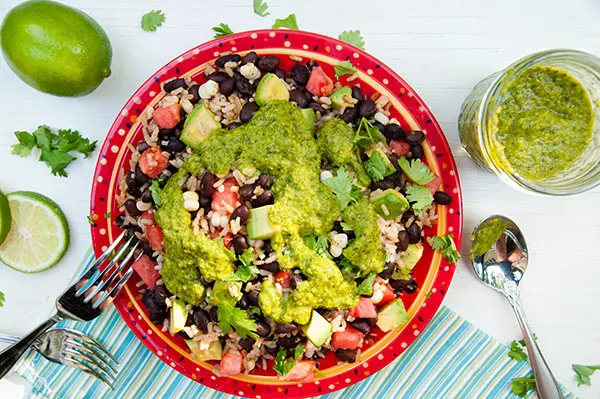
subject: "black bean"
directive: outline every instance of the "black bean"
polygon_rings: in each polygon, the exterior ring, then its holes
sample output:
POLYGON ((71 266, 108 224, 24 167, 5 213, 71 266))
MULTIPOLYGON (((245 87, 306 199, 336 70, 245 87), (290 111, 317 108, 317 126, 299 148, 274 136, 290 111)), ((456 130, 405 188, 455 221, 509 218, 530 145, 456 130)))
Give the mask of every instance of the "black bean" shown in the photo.
POLYGON ((139 166, 140 165, 136 165, 135 172, 135 178, 138 185, 141 186, 148 182, 149 178, 146 174, 143 173, 139 166))
POLYGON ((264 350, 268 353, 273 356, 276 356, 279 350, 280 349, 276 346, 272 347, 268 346, 264 345, 266 346, 263 346, 264 350))
MULTIPOLYGON (((195 323, 194 322, 192 314, 188 313, 188 314, 185 325, 186 327, 189 326, 190 326, 195 323)), ((188 336, 189 337, 184 337, 187 339, 190 337, 188 336)))
POLYGON ((410 291, 409 294, 417 290, 413 290, 413 289, 416 284, 413 279, 409 279, 407 280, 390 280, 389 282, 390 286, 394 289, 395 292, 399 293, 407 291, 407 292, 410 291), (407 290, 408 287, 408 291, 407 290))
POLYGON ((137 150, 140 154, 147 150, 149 148, 150 148, 149 144, 144 141, 140 141, 137 146, 137 150))
POLYGON ((383 133, 384 128, 385 130, 385 125, 384 125, 379 122, 375 121, 373 124, 373 126, 377 128, 379 131, 383 133))
POLYGON ((151 247, 149 243, 148 242, 144 242, 142 246, 142 251, 147 255, 151 257, 154 251, 151 247))
POLYGON ((290 101, 294 102, 301 108, 306 108, 309 102, 306 98, 305 94, 302 92, 298 90, 295 89, 290 91, 290 101))
POLYGON ((171 296, 171 293, 169 292, 164 284, 160 284, 162 285, 156 285, 156 287, 154 291, 154 296, 156 301, 160 302, 164 302, 166 298, 171 296))
POLYGON ((259 109, 258 105, 254 102, 247 102, 243 107, 241 111, 240 112, 240 119, 242 123, 246 123, 250 121, 253 117, 254 115, 259 109))
POLYGON ((451 203, 452 201, 452 197, 448 194, 442 191, 436 191, 433 196, 435 202, 440 205, 447 205, 451 203))
POLYGON ((306 98, 309 103, 313 101, 314 100, 313 97, 312 93, 311 93, 307 90, 306 90, 302 93, 304 94, 306 98))
POLYGON ((273 197, 270 190, 265 190, 265 191, 254 199, 251 201, 253 207, 260 207, 266 205, 272 204, 274 201, 273 197))
POLYGON ((255 64, 258 62, 259 58, 256 52, 252 51, 248 53, 242 58, 242 62, 245 64, 247 63, 251 63, 255 64))
POLYGON ((412 155, 411 154, 411 159, 420 159, 424 156, 424 152, 422 147, 420 144, 416 144, 416 145, 411 146, 410 151, 412 155))
POLYGON ((354 86, 352 89, 352 97, 357 100, 362 102, 363 101, 365 100, 365 97, 362 91, 359 86, 354 86))
POLYGON ((241 78, 236 81, 236 87, 238 91, 242 94, 247 96, 251 96, 254 92, 256 88, 250 83, 248 79, 244 78, 241 78))
POLYGON ((232 240, 232 245, 234 249, 236 254, 240 254, 244 252, 244 250, 248 249, 249 247, 248 243, 246 239, 243 235, 239 235, 234 236, 232 240))
POLYGON ((199 198, 199 203, 201 208, 208 210, 210 210, 212 202, 212 199, 213 198, 200 195, 199 198))
POLYGON ((378 274, 381 278, 386 279, 392 278, 391 277, 395 269, 396 265, 394 262, 387 262, 383 271, 378 274))
POLYGON ((307 84, 309 77, 309 72, 307 67, 303 65, 299 64, 295 64, 297 65, 294 65, 291 72, 291 76, 295 83, 299 86, 304 86, 307 84))
POLYGON ((221 68, 223 68, 227 62, 235 62, 237 63, 241 61, 241 56, 237 54, 229 54, 219 57, 215 62, 215 64, 221 68))
POLYGON ((402 252, 405 251, 410 243, 410 237, 408 232, 406 231, 400 231, 398 234, 398 240, 399 240, 396 244, 397 250, 402 252))
POLYGON ((115 224, 119 227, 123 227, 124 223, 126 219, 125 215, 124 214, 120 214, 122 215, 117 216, 115 220, 115 224))
POLYGON ((176 135, 176 129, 160 129, 159 132, 159 137, 161 137, 163 139, 167 139, 176 135))
POLYGON ((288 336, 290 337, 283 337, 278 339, 277 342, 277 346, 282 347, 286 349, 290 349, 295 348, 298 342, 297 338, 293 336, 288 336))
POLYGON ((284 80, 286 79, 286 75, 284 71, 280 68, 279 68, 275 70, 274 74, 282 80, 284 80))
POLYGON ((273 176, 270 175, 265 173, 261 173, 256 183, 264 189, 266 189, 270 188, 273 183, 273 176))
POLYGON ((369 186, 374 190, 378 189, 385 190, 390 188, 394 188, 396 185, 396 181, 392 176, 388 176, 383 179, 379 181, 375 182, 374 182, 369 186))
POLYGON ((230 78, 230 77, 227 73, 223 72, 214 72, 214 73, 208 76, 207 77, 208 80, 210 80, 220 83, 230 78))
POLYGON ((237 304, 240 309, 244 310, 248 309, 250 305, 249 304, 247 297, 247 296, 244 295, 238 302, 238 304, 237 304))
POLYGON ((130 199, 125 202, 125 208, 130 216, 135 217, 133 218, 140 216, 142 212, 138 210, 136 205, 136 201, 132 199, 130 199))
POLYGON ((264 338, 270 335, 271 331, 270 325, 265 321, 261 320, 257 322, 257 327, 256 334, 259 336, 264 338))
POLYGON ((414 218, 415 216, 414 212, 410 210, 404 212, 401 218, 401 223, 404 224, 411 218, 414 218))
POLYGON ((274 274, 280 271, 279 265, 278 262, 275 261, 275 262, 266 263, 262 265, 258 266, 258 267, 270 272, 274 274))
POLYGON ((401 126, 395 123, 389 123, 385 128, 383 132, 384 136, 388 139, 397 140, 404 140, 406 136, 404 131, 401 126))
POLYGON ((125 177, 125 181, 128 187, 128 189, 131 188, 137 188, 137 182, 135 178, 135 173, 133 172, 127 172, 126 176, 125 177))
POLYGON ((166 91, 165 92, 169 93, 179 88, 186 88, 187 86, 184 78, 177 78, 165 83, 162 88, 166 91))
POLYGON ((308 107, 313 109, 315 112, 319 112, 322 115, 324 115, 327 111, 319 104, 315 102, 313 102, 309 104, 308 107))
POLYGON ((293 273, 290 280, 290 286, 294 291, 303 280, 302 276, 298 274, 294 273, 293 273))
POLYGON ((160 303, 156 302, 152 291, 151 290, 147 290, 142 297, 142 301, 146 307, 148 309, 151 321, 155 324, 159 324, 163 322, 167 314, 165 305, 160 303))
POLYGON ((237 122, 231 122, 227 127, 228 130, 232 130, 237 128, 241 126, 242 126, 242 124, 237 122))
POLYGON ((258 300, 259 296, 259 292, 255 290, 253 290, 248 293, 248 301, 251 306, 258 306, 259 302, 258 300))
POLYGON ((216 322, 218 322, 218 310, 216 306, 214 306, 210 309, 209 313, 211 321, 216 322))
POLYGON ((201 273, 199 279, 202 285, 206 286, 210 286, 211 285, 211 281, 210 283, 201 273))
POLYGON ((358 108, 354 107, 350 107, 352 108, 346 108, 341 116, 341 118, 344 122, 349 123, 353 123, 357 118, 359 114, 358 108))
POLYGON ((376 106, 374 101, 370 99, 365 99, 367 100, 362 101, 359 108, 359 116, 362 117, 367 118, 367 119, 371 118, 375 115, 376 111, 376 106))
POLYGON ((376 318, 363 318, 359 319, 364 321, 372 327, 375 326, 378 319, 378 317, 374 317, 376 318))
POLYGON ((199 85, 195 84, 193 84, 188 88, 188 92, 192 97, 190 100, 191 103, 194 104, 198 103, 199 99, 200 101, 199 90, 199 85))
POLYGON ((294 324, 288 323, 290 324, 278 324, 275 329, 275 333, 278 334, 293 333, 298 331, 298 327, 294 324))
POLYGON ((413 222, 408 228, 407 231, 409 238, 409 240, 410 244, 416 244, 421 241, 421 229, 417 223, 413 222))
POLYGON ((152 194, 152 192, 148 189, 142 193, 140 198, 143 202, 148 203, 152 203, 153 199, 152 194))
POLYGON ((335 352, 336 357, 340 360, 347 363, 354 363, 357 359, 357 352, 356 350, 344 349, 337 349, 335 352))
POLYGON ((239 344, 242 348, 243 349, 247 351, 245 352, 250 352, 253 348, 254 343, 257 342, 252 338, 250 337, 246 337, 248 338, 240 339, 239 344))
POLYGON ((274 72, 279 66, 280 62, 279 58, 278 58, 274 56, 265 56, 261 58, 260 58, 257 64, 258 69, 259 69, 264 72, 274 72))
POLYGON ((250 200, 254 193, 254 185, 245 185, 241 187, 240 186, 239 193, 243 200, 250 200))
POLYGON ((269 254, 273 251, 270 240, 266 239, 268 240, 264 240, 263 248, 262 248, 264 253, 268 255, 269 254))
POLYGON ((370 331, 371 327, 366 321, 359 319, 357 319, 352 322, 349 323, 353 328, 367 335, 370 331))
POLYGON ((389 159, 392 164, 397 171, 399 171, 402 169, 398 166, 398 162, 399 156, 394 153, 389 153, 388 156, 389 159))
POLYGON ((219 83, 219 89, 220 93, 227 97, 231 95, 235 90, 237 81, 233 78, 229 78, 219 83))
POLYGON ((173 154, 174 153, 178 153, 184 151, 186 148, 186 144, 181 141, 177 138, 173 137, 169 141, 166 147, 166 150, 173 154))
POLYGON ((206 172, 202 178, 201 183, 200 192, 202 196, 208 197, 212 197, 214 193, 215 189, 213 185, 217 182, 218 178, 213 174, 209 172, 206 172))
POLYGON ((245 225, 247 222, 249 218, 249 208, 245 205, 240 205, 239 207, 234 210, 231 216, 231 220, 236 220, 239 216, 240 220, 240 225, 245 225))
POLYGON ((418 290, 418 286, 416 282, 413 280, 411 280, 409 284, 404 288, 404 291, 409 294, 411 294, 417 291, 418 290))
POLYGON ((414 145, 414 144, 418 144, 424 141, 425 137, 424 133, 421 131, 415 130, 409 131, 406 135, 405 141, 409 144, 414 145))
POLYGON ((314 60, 311 60, 307 62, 306 66, 309 71, 313 71, 311 70, 319 66, 318 62, 314 60))

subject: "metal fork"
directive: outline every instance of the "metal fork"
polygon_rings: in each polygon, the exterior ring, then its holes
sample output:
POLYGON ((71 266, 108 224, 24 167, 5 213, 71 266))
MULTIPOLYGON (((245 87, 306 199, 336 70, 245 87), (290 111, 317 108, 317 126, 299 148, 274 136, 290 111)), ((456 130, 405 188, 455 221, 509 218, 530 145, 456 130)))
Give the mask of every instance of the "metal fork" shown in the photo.
MULTIPOLYGON (((100 344, 92 338, 79 331, 67 328, 57 328, 48 330, 38 337, 31 347, 47 359, 52 362, 77 368, 104 382, 114 390, 113 384, 118 373, 117 368, 119 365, 118 361, 100 344)), ((21 338, 14 336, 0 333, 0 342, 11 343, 17 343, 21 338)))
MULTIPOLYGON (((99 316, 119 292, 133 273, 133 269, 129 268, 119 278, 119 274, 125 270, 140 243, 132 236, 126 236, 125 230, 96 261, 86 273, 72 286, 63 293, 56 301, 56 313, 18 342, 0 352, 0 379, 6 375, 18 361, 28 348, 35 342, 38 337, 58 322, 65 319, 70 319, 78 321, 90 321, 99 316), (109 258, 120 243, 126 240, 105 268, 101 266, 109 258)), ((142 256, 141 252, 136 260, 142 256)))

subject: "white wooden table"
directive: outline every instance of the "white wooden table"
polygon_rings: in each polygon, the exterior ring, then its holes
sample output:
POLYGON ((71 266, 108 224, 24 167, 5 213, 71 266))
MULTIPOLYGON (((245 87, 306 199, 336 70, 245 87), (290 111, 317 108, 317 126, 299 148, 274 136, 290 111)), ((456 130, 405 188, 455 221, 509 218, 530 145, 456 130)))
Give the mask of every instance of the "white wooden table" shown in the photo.
MULTIPOLYGON (((114 53, 111 77, 94 94, 78 99, 62 99, 38 93, 23 83, 0 61, 0 188, 5 191, 34 190, 50 196, 60 204, 69 219, 72 236, 71 247, 63 261, 52 270, 36 275, 24 275, 0 266, 0 290, 6 294, 6 304, 0 311, 0 331, 22 334, 39 322, 51 311, 54 298, 66 285, 90 243, 89 229, 85 217, 88 213, 90 184, 94 165, 94 159, 76 161, 68 168, 68 179, 51 176, 46 166, 32 158, 22 159, 10 154, 10 145, 15 142, 12 131, 33 129, 42 123, 56 127, 79 129, 85 136, 102 141, 116 114, 132 92, 157 69, 183 51, 212 38, 211 27, 221 22, 228 23, 235 31, 270 27, 274 19, 296 12, 299 28, 335 36, 345 29, 360 29, 365 37, 367 50, 394 69, 412 85, 431 108, 446 134, 457 160, 464 193, 464 222, 463 257, 467 258, 469 233, 477 221, 492 213, 502 213, 514 219, 526 233, 531 254, 530 268, 522 285, 523 302, 542 348, 557 377, 583 398, 598 398, 600 394, 600 375, 593 376, 591 388, 577 388, 571 363, 600 364, 600 189, 569 198, 543 198, 517 192, 474 165, 460 146, 456 121, 462 101, 477 81, 529 53, 548 48, 575 48, 600 55, 600 2, 593 0, 501 0, 440 0, 418 1, 396 0, 374 1, 268 0, 271 16, 262 18, 252 13, 252 0, 199 1, 139 0, 70 0, 66 2, 89 13, 104 27, 112 41, 114 53), (139 27, 141 16, 150 9, 162 9, 167 17, 166 23, 156 33, 146 33, 139 27)), ((479 283, 462 260, 445 304, 505 344, 520 336, 511 308, 500 296, 479 283)), ((22 396, 22 391, 2 380, 0 386, 3 398, 22 396)), ((1 17, 22 0, 3 0, 0 4, 1 17)))

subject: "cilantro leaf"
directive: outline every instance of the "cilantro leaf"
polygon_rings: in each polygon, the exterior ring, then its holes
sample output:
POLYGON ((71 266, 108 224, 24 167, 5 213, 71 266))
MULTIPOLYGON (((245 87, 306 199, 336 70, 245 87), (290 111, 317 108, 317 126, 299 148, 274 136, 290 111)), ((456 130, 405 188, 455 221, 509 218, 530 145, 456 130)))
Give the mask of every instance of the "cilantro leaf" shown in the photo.
POLYGON ((41 153, 39 160, 44 161, 51 170, 51 173, 56 176, 67 177, 66 168, 72 161, 77 159, 69 153, 62 152, 58 150, 47 150, 43 149, 41 153))
POLYGON ((433 174, 427 165, 423 164, 420 159, 412 160, 410 163, 406 158, 402 157, 398 159, 398 164, 408 178, 415 183, 419 184, 424 185, 431 182, 434 178, 433 174))
POLYGON ((535 383, 535 379, 532 377, 524 377, 522 378, 514 378, 512 381, 512 392, 516 395, 523 398, 527 397, 529 391, 534 391, 536 387, 535 383))
POLYGON ((165 14, 160 10, 152 10, 142 16, 141 25, 142 29, 147 32, 152 32, 157 30, 157 28, 161 26, 165 20, 165 14))
POLYGON ((360 295, 368 296, 372 295, 372 287, 376 277, 376 273, 375 272, 371 272, 361 283, 357 288, 357 294, 360 295))
MULTIPOLYGON (((447 235, 429 237, 427 240, 432 247, 436 251, 441 252, 442 256, 450 262, 456 264, 460 258, 460 254, 457 250, 454 240, 454 234, 445 234, 447 235)), ((509 354, 510 357, 510 351, 509 354)))
POLYGON ((338 78, 345 75, 350 75, 354 74, 357 70, 356 69, 350 61, 343 61, 334 66, 335 75, 336 79, 340 79, 338 78))
POLYGON ((339 265, 341 269, 343 274, 350 277, 354 280, 356 278, 360 277, 361 273, 360 269, 359 269, 350 262, 347 258, 344 258, 341 260, 339 265))
POLYGON ((230 301, 220 301, 217 308, 218 324, 222 331, 227 334, 234 330, 243 338, 250 337, 257 339, 258 337, 256 333, 257 325, 255 321, 249 316, 247 312, 234 306, 236 305, 230 301))
POLYGON ((289 16, 284 19, 276 19, 275 23, 272 26, 273 29, 284 28, 295 30, 299 30, 296 19, 296 15, 294 14, 290 14, 289 16))
POLYGON ((34 138, 35 136, 37 146, 43 150, 51 150, 51 144, 54 140, 56 136, 51 130, 48 126, 39 126, 33 133, 34 138))
POLYGON ((54 147, 58 150, 63 152, 76 151, 82 154, 86 159, 93 152, 96 146, 96 141, 92 142, 88 139, 81 136, 79 132, 75 130, 65 129, 58 129, 58 133, 54 147))
POLYGON ((350 30, 348 31, 343 31, 338 37, 339 40, 346 42, 352 45, 361 49, 364 49, 365 43, 360 31, 358 30, 350 30))
POLYGON ((162 179, 155 179, 157 180, 153 180, 149 188, 150 192, 151 192, 153 201, 156 206, 159 207, 162 205, 162 200, 160 194, 162 190, 162 183, 163 183, 162 179))
POLYGON ((106 213, 103 215, 104 219, 110 219, 112 215, 111 212, 107 212, 109 213, 106 213))
POLYGON ((214 32, 214 38, 217 38, 229 35, 234 33, 228 25, 224 23, 221 23, 217 26, 211 28, 214 32))
POLYGON ((336 176, 323 180, 322 183, 328 186, 336 196, 340 206, 340 210, 344 210, 350 203, 358 201, 357 190, 350 180, 350 176, 345 168, 340 167, 337 172, 336 176))
POLYGON ((250 306, 248 310, 249 314, 252 315, 258 315, 262 314, 260 307, 256 306, 250 306))
POLYGON ((12 145, 12 153, 19 156, 24 157, 28 156, 36 145, 36 139, 34 135, 24 131, 13 132, 17 138, 20 143, 12 145))
POLYGON ((252 256, 253 254, 254 248, 250 247, 238 256, 238 260, 242 263, 238 268, 235 274, 239 279, 241 281, 246 282, 250 280, 259 273, 258 268, 254 265, 252 256))
POLYGON ((590 377, 593 375, 596 370, 600 370, 600 365, 590 366, 576 364, 572 364, 572 368, 576 375, 578 386, 584 385, 591 386, 591 381, 590 377))
POLYGON ((93 226, 95 226, 96 225, 94 221, 92 216, 91 215, 87 215, 86 218, 89 224, 93 226))
POLYGON ((384 156, 380 151, 373 151, 369 157, 364 163, 364 167, 368 175, 369 175, 373 182, 376 182, 384 179, 387 171, 388 171, 384 156))
POLYGON ((364 149, 368 149, 372 143, 379 141, 383 141, 383 136, 377 127, 373 126, 367 119, 363 117, 360 122, 358 128, 355 133, 355 136, 353 140, 353 144, 358 151, 359 147, 364 149))
POLYGON ((353 228, 349 225, 346 223, 342 221, 340 224, 342 228, 343 231, 353 231, 353 228))
POLYGON ((288 374, 293 367, 305 352, 305 348, 303 344, 298 344, 294 351, 294 357, 286 359, 287 350, 283 349, 280 349, 277 354, 273 368, 280 376, 284 376, 288 374))
POLYGON ((510 349, 508 353, 508 356, 512 359, 516 361, 526 361, 528 357, 527 356, 527 355, 523 349, 524 343, 524 341, 521 345, 520 342, 515 340, 511 344, 510 349))
POLYGON ((4 293, 2 292, 0 292, 0 307, 2 307, 4 305, 5 297, 4 293))
POLYGON ((268 7, 267 3, 262 1, 263 0, 253 0, 253 7, 254 13, 262 17, 266 17, 267 16, 271 13, 267 12, 268 7))
POLYGON ((328 242, 328 238, 326 234, 322 234, 324 235, 316 236, 312 235, 304 237, 304 241, 305 245, 314 251, 319 255, 325 258, 329 259, 333 259, 331 255, 328 250, 329 247, 328 242))
POLYGON ((408 201, 412 203, 412 207, 415 211, 420 212, 430 208, 433 201, 433 197, 428 187, 418 185, 408 184, 406 186, 406 197, 408 201))

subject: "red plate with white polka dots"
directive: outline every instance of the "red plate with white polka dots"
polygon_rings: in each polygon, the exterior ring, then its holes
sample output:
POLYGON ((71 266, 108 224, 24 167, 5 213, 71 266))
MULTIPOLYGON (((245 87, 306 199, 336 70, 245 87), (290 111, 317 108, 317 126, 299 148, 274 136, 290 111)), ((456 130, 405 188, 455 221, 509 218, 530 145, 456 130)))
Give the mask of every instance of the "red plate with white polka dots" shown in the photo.
MULTIPOLYGON (((113 222, 120 213, 115 198, 120 193, 119 180, 129 163, 131 155, 130 144, 134 145, 143 139, 139 117, 147 106, 154 107, 164 95, 160 84, 175 77, 190 77, 201 85, 206 79, 203 72, 207 64, 212 63, 223 52, 245 53, 254 50, 260 55, 274 55, 280 57, 282 69, 289 73, 299 56, 304 62, 315 59, 329 76, 334 76, 333 66, 347 59, 356 67, 358 78, 351 83, 359 83, 366 96, 378 93, 389 98, 391 116, 400 121, 403 128, 425 131, 427 139, 424 146, 426 160, 433 172, 441 178, 440 190, 447 192, 454 198, 449 206, 437 206, 438 223, 424 231, 426 236, 453 234, 458 247, 461 241, 462 221, 462 200, 458 175, 452 154, 442 131, 428 108, 409 85, 387 66, 365 52, 346 43, 324 36, 307 32, 287 30, 260 30, 239 33, 211 41, 188 51, 167 64, 147 80, 127 102, 116 119, 103 145, 96 167, 91 197, 91 215, 95 223, 91 228, 95 254, 99 255, 121 231, 113 222)), ((384 334, 376 327, 362 348, 359 361, 352 364, 340 364, 332 351, 318 363, 319 372, 314 381, 301 383, 281 381, 273 371, 270 363, 266 371, 258 369, 249 375, 219 377, 212 372, 215 362, 198 362, 192 359, 182 338, 161 331, 161 327, 152 324, 142 303, 138 287, 139 277, 134 275, 116 299, 115 304, 124 320, 142 343, 164 362, 194 381, 226 393, 254 398, 309 397, 327 393, 347 387, 373 374, 394 360, 412 343, 429 322, 442 302, 454 274, 455 266, 449 263, 425 243, 425 253, 414 270, 413 276, 420 288, 414 293, 401 295, 411 320, 403 326, 384 334)), ((348 76, 340 78, 343 85, 348 76)))

